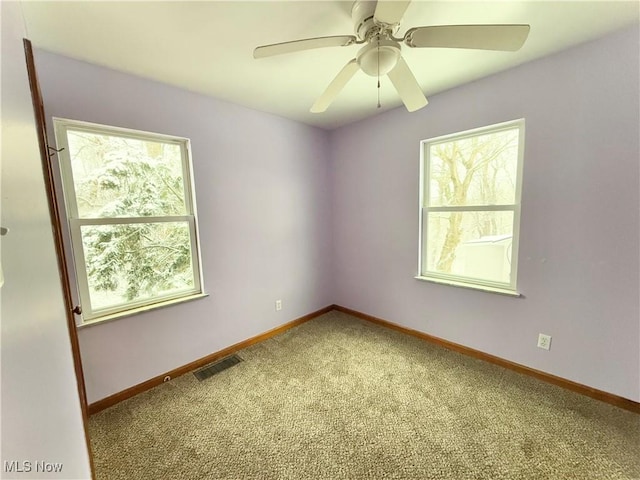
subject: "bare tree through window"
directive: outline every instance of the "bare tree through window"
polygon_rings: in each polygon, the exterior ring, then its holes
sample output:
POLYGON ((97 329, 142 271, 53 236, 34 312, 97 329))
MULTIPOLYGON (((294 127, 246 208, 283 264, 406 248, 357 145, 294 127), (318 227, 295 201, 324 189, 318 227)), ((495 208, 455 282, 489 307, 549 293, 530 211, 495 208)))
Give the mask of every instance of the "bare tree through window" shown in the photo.
POLYGON ((513 237, 519 211, 519 199, 518 182, 521 135, 521 125, 509 125, 492 129, 483 129, 479 132, 469 132, 423 142, 424 156, 423 250, 422 273, 470 278, 510 285, 512 272, 513 237))

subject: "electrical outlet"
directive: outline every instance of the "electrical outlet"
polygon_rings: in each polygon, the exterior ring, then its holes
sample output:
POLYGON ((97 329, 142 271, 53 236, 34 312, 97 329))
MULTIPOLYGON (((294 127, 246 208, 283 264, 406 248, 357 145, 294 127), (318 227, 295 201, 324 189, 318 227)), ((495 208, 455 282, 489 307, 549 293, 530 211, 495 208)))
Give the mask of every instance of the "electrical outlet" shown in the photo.
POLYGON ((537 344, 538 348, 544 349, 546 350, 550 350, 551 343, 552 337, 549 335, 544 334, 540 333, 538 338, 538 342, 537 344))
POLYGON ((282 300, 276 300, 275 303, 275 310, 277 311, 281 311, 282 309, 282 300))

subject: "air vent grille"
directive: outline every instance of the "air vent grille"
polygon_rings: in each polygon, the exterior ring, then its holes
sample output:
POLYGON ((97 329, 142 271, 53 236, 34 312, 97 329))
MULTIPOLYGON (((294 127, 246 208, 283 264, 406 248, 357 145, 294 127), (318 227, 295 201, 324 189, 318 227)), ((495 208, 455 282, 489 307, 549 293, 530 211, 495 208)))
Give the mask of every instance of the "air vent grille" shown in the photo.
POLYGON ((239 356, 233 355, 208 365, 194 372, 195 377, 199 380, 202 381, 243 361, 239 356))

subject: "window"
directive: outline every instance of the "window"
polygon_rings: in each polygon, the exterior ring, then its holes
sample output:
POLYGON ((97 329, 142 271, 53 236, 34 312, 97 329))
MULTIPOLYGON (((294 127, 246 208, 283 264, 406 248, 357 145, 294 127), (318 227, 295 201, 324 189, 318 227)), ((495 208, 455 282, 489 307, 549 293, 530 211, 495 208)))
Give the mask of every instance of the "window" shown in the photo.
POLYGON ((59 154, 62 182, 78 289, 82 309, 83 322, 92 322, 202 294, 195 201, 193 193, 188 139, 61 119, 53 119, 58 147, 63 149, 59 154))
POLYGON ((419 279, 470 287, 516 295, 516 283, 524 130, 524 119, 422 141, 421 159, 420 232, 419 279))

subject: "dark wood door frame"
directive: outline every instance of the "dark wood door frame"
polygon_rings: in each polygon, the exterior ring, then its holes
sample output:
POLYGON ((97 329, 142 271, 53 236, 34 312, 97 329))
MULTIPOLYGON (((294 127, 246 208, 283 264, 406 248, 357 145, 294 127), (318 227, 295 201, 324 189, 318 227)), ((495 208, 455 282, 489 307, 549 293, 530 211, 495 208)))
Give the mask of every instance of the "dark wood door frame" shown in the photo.
POLYGON ((74 309, 62 233, 61 218, 58 206, 57 197, 54 187, 54 173, 49 157, 57 152, 49 146, 47 135, 43 101, 40 89, 34 59, 32 45, 28 39, 23 39, 29 83, 37 130, 39 148, 43 169, 44 179, 59 272, 62 287, 66 318, 71 345, 73 361, 82 415, 86 443, 90 462, 91 478, 95 480, 94 466, 88 430, 88 409, 82 364, 80 353, 77 331, 73 310, 74 309))

